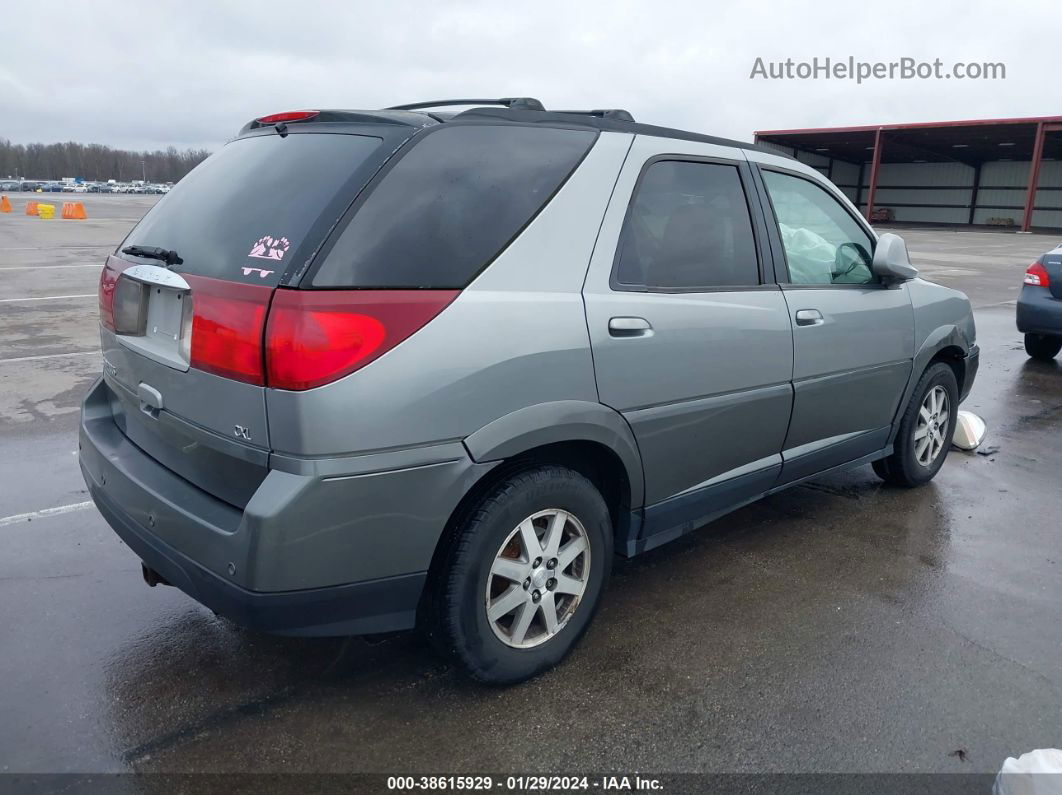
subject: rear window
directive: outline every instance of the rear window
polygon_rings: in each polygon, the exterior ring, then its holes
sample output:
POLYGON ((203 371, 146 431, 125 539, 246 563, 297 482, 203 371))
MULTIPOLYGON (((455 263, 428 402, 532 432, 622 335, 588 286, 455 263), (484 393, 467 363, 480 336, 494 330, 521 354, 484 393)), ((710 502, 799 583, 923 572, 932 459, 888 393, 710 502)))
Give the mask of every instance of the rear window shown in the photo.
POLYGON ((463 288, 524 228, 560 187, 596 139, 595 132, 533 127, 457 125, 428 133, 406 153, 355 208, 352 218, 312 278, 313 287, 404 288, 463 288))
POLYGON ((184 263, 174 266, 175 271, 271 286, 276 285, 287 266, 309 254, 321 241, 312 239, 319 228, 322 237, 350 203, 359 186, 355 173, 379 148, 381 138, 349 134, 293 133, 286 136, 271 134, 235 139, 188 174, 148 213, 124 242, 122 248, 133 244, 176 250, 184 263))

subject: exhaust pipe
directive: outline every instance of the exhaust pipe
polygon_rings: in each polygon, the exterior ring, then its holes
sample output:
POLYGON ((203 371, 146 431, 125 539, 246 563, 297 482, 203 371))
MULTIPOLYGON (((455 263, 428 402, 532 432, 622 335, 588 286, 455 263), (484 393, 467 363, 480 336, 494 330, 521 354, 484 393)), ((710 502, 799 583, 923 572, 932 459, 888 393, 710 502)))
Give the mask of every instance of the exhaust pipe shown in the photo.
POLYGON ((157 585, 171 586, 172 584, 156 571, 150 568, 145 564, 142 563, 142 575, 145 582, 148 586, 153 587, 157 585))

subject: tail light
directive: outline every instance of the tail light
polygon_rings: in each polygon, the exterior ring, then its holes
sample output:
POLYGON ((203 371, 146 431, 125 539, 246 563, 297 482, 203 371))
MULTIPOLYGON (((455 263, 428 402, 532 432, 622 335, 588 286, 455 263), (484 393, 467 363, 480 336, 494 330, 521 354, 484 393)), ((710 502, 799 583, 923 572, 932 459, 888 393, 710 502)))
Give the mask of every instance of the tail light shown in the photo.
POLYGON ((299 121, 305 121, 313 118, 320 114, 318 110, 306 110, 304 111, 294 111, 277 113, 257 118, 256 121, 262 125, 267 125, 299 121))
POLYGON ((115 292, 120 274, 131 264, 110 256, 104 264, 99 281, 98 294, 100 317, 101 324, 110 331, 115 332, 114 304, 115 292))
POLYGON ((266 383, 271 387, 292 390, 305 390, 331 382, 351 373, 381 356, 421 328, 452 302, 459 292, 455 290, 334 291, 278 290, 273 298, 265 334, 266 383))
MULTIPOLYGON (((340 379, 383 355, 424 326, 456 298, 459 290, 365 290, 319 291, 282 289, 185 274, 192 296, 191 341, 188 359, 192 368, 254 385, 304 391, 340 379)), ((119 287, 119 276, 127 265, 113 257, 105 265, 99 283, 100 322, 111 331, 115 331, 115 294, 119 287)))
POLYGON ((1023 281, 1025 285, 1044 287, 1050 287, 1050 280, 1047 272, 1043 265, 1037 261, 1030 265, 1025 274, 1023 281))
POLYGON ((262 350, 262 343, 267 311, 273 290, 269 287, 229 282, 216 279, 184 275, 192 288, 193 304, 190 361, 192 367, 221 376, 261 386, 265 383, 262 350))

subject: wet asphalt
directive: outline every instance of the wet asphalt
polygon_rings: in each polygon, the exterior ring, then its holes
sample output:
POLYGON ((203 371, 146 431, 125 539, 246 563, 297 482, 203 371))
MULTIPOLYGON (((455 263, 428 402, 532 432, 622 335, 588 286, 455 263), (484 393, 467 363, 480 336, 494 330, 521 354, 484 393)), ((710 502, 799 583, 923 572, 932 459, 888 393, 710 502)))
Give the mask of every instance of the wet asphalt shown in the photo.
POLYGON ((499 690, 470 683, 411 634, 369 639, 290 639, 254 634, 216 617, 171 587, 147 588, 138 561, 89 505, 75 456, 78 401, 98 371, 95 293, 99 264, 156 197, 84 195, 89 221, 43 221, 21 215, 24 197, 14 196, 15 214, 0 216, 0 716, 0 772, 314 772, 859 771, 996 772, 1004 759, 1035 748, 1062 747, 1062 499, 1062 365, 1030 362, 1013 325, 1014 301, 1027 262, 1057 242, 1056 237, 995 232, 902 231, 926 277, 968 291, 976 309, 982 365, 967 407, 985 417, 990 433, 979 453, 952 452, 936 481, 916 491, 883 486, 868 467, 817 480, 759 502, 634 561, 618 561, 599 614, 581 645, 563 666, 523 685, 499 690))

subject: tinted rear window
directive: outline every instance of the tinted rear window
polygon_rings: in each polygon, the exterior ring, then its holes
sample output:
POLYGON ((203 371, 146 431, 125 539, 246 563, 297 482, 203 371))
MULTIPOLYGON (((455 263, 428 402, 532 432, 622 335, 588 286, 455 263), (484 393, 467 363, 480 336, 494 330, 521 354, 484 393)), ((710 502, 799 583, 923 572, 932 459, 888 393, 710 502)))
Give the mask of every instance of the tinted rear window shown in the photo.
POLYGON ((330 207, 332 224, 346 208, 359 185, 352 185, 354 172, 379 149, 381 138, 346 134, 293 133, 283 137, 274 133, 233 140, 187 175, 143 218, 121 247, 135 244, 176 250, 184 262, 174 267, 175 271, 275 286, 286 267, 304 252, 312 251, 320 242, 307 239, 330 207))
POLYGON ((510 126, 457 125, 428 133, 385 173, 355 210, 351 220, 311 280, 314 287, 408 288, 461 288, 468 284, 519 232, 556 192, 595 140, 595 132, 510 126))

